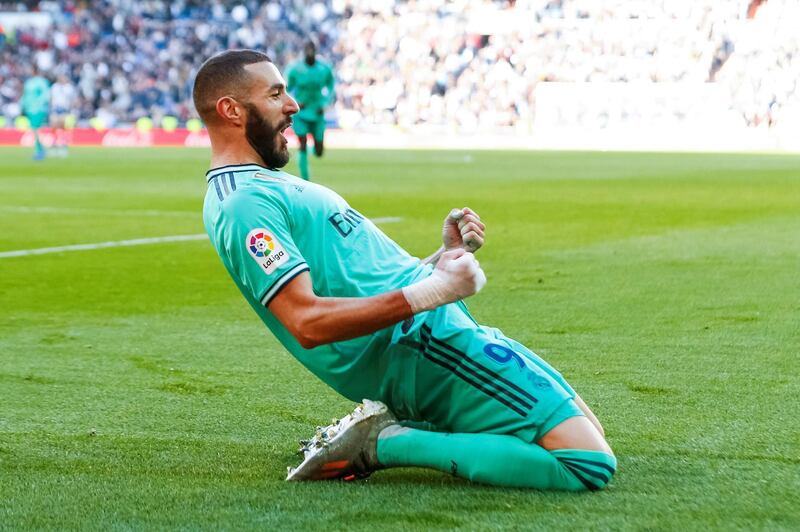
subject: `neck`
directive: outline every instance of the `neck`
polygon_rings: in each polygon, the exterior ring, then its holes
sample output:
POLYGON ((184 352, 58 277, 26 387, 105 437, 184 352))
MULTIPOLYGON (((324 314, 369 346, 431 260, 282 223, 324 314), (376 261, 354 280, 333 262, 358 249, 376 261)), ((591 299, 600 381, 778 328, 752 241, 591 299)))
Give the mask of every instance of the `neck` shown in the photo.
POLYGON ((305 60, 306 64, 311 66, 315 64, 315 58, 308 58, 308 56, 305 60))
POLYGON ((209 136, 211 141, 212 149, 210 168, 216 168, 229 165, 244 164, 257 164, 261 166, 266 166, 265 162, 249 143, 246 138, 233 135, 229 132, 211 132, 209 129, 209 136))

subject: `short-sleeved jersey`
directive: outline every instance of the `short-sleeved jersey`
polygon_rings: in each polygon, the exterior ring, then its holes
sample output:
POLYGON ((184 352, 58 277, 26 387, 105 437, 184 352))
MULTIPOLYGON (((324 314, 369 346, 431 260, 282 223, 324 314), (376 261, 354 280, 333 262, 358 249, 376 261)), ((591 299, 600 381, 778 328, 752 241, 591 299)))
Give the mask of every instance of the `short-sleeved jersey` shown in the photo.
POLYGON ((317 59, 313 65, 308 65, 303 59, 289 66, 287 72, 287 89, 303 108, 298 112, 297 117, 304 120, 313 121, 321 118, 320 110, 332 103, 334 96, 334 79, 333 72, 330 66, 317 59))
POLYGON ((391 340, 391 327, 369 335, 305 350, 268 309, 269 304, 290 281, 304 272, 309 272, 315 294, 325 297, 368 297, 403 287, 430 273, 430 268, 411 256, 387 236, 371 221, 353 208, 340 196, 326 187, 305 181, 284 172, 255 165, 235 165, 213 169, 207 173, 208 183, 203 215, 206 230, 225 267, 247 300, 270 330, 289 352, 321 379, 346 397, 359 400, 380 386, 386 363, 381 356, 391 340))
POLYGON ((77 93, 73 85, 66 83, 57 82, 51 86, 51 96, 52 112, 66 113, 72 110, 77 96, 77 93))
POLYGON ((21 102, 23 113, 27 115, 49 113, 50 97, 50 84, 48 80, 40 76, 35 76, 25 81, 23 88, 23 94, 21 102))

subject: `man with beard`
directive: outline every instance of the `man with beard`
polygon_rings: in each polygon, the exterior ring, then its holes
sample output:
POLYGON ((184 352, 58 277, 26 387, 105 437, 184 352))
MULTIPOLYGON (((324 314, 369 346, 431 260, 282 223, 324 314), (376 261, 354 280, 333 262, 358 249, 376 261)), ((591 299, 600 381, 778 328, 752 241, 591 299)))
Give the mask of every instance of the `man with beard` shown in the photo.
POLYGON ((352 400, 367 399, 340 422, 321 429, 303 446, 304 462, 289 471, 288 480, 362 478, 381 468, 409 466, 428 467, 492 485, 580 491, 604 488, 615 471, 616 461, 593 414, 559 373, 524 346, 504 336, 499 330, 477 324, 461 300, 480 291, 486 279, 473 254, 483 245, 485 226, 471 209, 455 209, 445 218, 441 248, 425 261, 412 257, 333 191, 280 171, 289 158, 284 132, 299 106, 287 93, 284 79, 265 54, 248 50, 234 50, 210 58, 197 73, 193 95, 196 108, 208 127, 212 152, 203 216, 208 235, 228 272, 258 316, 293 356, 333 389, 352 400))
POLYGON ((334 77, 331 67, 316 57, 316 44, 310 39, 304 46, 304 57, 287 68, 287 89, 299 104, 299 111, 295 117, 293 129, 300 143, 298 164, 302 178, 308 180, 310 176, 307 152, 307 137, 310 133, 314 140, 314 152, 317 157, 321 157, 324 150, 324 143, 325 121, 324 110, 334 99, 334 77))

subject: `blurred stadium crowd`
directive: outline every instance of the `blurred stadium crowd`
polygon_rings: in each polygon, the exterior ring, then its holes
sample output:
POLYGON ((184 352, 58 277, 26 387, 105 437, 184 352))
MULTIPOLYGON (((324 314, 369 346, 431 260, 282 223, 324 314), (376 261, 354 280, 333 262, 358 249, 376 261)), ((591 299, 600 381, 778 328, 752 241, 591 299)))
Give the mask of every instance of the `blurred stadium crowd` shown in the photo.
POLYGON ((82 125, 98 119, 106 128, 135 122, 138 118, 174 116, 182 123, 195 116, 191 101, 191 79, 202 60, 223 49, 241 47, 264 49, 281 68, 300 55, 304 40, 311 35, 318 41, 320 55, 333 65, 337 80, 337 102, 329 117, 348 129, 388 123, 408 128, 424 123, 472 131, 529 124, 535 108, 536 84, 549 81, 586 82, 710 82, 723 85, 731 95, 731 105, 749 126, 770 125, 780 120, 782 108, 798 99, 800 63, 800 3, 796 0, 472 0, 383 0, 163 1, 104 0, 0 2, 0 13, 42 13, 50 23, 0 27, 0 116, 11 122, 20 113, 19 100, 23 82, 35 68, 59 83, 56 91, 82 125))

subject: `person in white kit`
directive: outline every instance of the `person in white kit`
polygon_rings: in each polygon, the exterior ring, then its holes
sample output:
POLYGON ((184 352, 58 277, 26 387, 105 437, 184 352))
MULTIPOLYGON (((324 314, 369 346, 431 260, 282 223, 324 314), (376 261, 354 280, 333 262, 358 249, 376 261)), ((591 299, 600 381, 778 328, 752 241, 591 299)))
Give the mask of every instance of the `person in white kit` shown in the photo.
POLYGON ((51 115, 50 120, 53 131, 54 138, 51 153, 56 156, 66 157, 68 148, 69 134, 66 128, 66 124, 67 118, 71 115, 76 103, 77 96, 77 92, 74 86, 66 75, 62 74, 58 76, 56 83, 51 86, 51 115))

